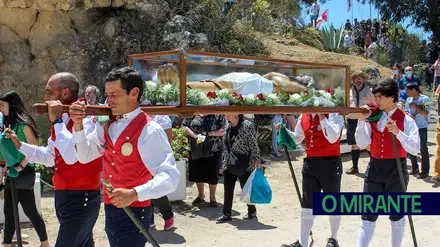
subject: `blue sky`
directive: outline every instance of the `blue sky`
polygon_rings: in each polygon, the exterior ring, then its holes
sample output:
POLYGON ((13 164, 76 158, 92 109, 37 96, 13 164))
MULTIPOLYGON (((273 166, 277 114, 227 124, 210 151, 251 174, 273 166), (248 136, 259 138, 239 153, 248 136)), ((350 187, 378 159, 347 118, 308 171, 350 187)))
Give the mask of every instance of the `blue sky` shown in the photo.
MULTIPOLYGON (((347 19, 351 20, 352 15, 351 10, 347 13, 348 4, 348 0, 330 0, 326 3, 320 5, 320 14, 322 14, 328 7, 329 11, 328 18, 329 23, 333 23, 337 27, 345 23, 347 19)), ((370 18, 370 5, 363 5, 356 0, 352 0, 353 6, 353 16, 359 20, 366 19, 370 18)), ((412 26, 407 29, 411 33, 418 34, 420 38, 428 39, 431 33, 426 33, 422 29, 412 26)), ((307 8, 303 8, 302 16, 307 24, 310 23, 310 18, 306 15, 307 8)), ((378 10, 372 6, 371 11, 372 18, 378 18, 378 10)), ((408 20, 401 24, 405 27, 412 22, 408 20)))

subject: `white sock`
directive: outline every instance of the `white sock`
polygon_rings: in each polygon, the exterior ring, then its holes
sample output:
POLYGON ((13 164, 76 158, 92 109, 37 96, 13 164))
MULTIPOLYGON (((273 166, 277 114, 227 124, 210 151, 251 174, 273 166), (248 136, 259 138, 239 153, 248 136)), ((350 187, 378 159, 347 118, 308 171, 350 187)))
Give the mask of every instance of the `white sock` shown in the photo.
POLYGON ((301 232, 299 241, 301 245, 301 246, 306 247, 308 246, 309 235, 311 230, 313 226, 314 220, 313 210, 308 208, 303 208, 301 214, 301 232))
POLYGON ((366 221, 367 220, 362 220, 360 225, 360 229, 358 237, 358 242, 357 247, 368 247, 374 234, 375 226, 376 226, 376 222, 366 221))
POLYGON ((391 240, 392 244, 392 247, 401 247, 403 240, 405 229, 405 218, 400 219, 402 220, 396 221, 391 221, 391 226, 392 236, 391 240))
POLYGON ((330 221, 331 233, 331 238, 337 240, 337 235, 340 225, 341 220, 341 216, 335 216, 331 215, 333 216, 329 216, 330 221))

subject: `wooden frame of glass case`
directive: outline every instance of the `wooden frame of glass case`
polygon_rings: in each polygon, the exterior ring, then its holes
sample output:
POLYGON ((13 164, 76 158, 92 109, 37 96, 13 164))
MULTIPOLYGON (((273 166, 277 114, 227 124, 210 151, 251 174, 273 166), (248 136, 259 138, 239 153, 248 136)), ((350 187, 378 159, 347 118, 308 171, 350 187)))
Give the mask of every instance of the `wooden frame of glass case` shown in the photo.
MULTIPOLYGON (((157 63, 174 63, 179 65, 178 71, 180 99, 177 105, 162 105, 140 106, 144 111, 152 115, 173 115, 183 117, 190 117, 196 114, 226 114, 230 113, 251 114, 282 114, 305 113, 338 113, 344 115, 351 113, 359 113, 366 112, 366 109, 349 107, 350 91, 350 87, 351 81, 349 67, 345 65, 306 62, 298 61, 246 56, 184 50, 173 50, 169 51, 155 52, 129 55, 128 64, 134 67, 136 61, 144 60, 157 63), (328 107, 316 106, 291 106, 285 105, 263 106, 249 105, 245 106, 191 105, 187 105, 187 78, 192 74, 187 70, 192 66, 203 66, 199 68, 216 66, 221 69, 245 68, 250 70, 283 71, 295 76, 300 71, 306 71, 314 73, 319 71, 332 70, 336 70, 342 83, 340 87, 344 88, 345 96, 345 106, 328 107), (200 59, 193 59, 196 57, 203 57, 210 61, 204 61, 200 59), (252 61, 252 64, 236 62, 238 61, 252 61)), ((87 115, 111 115, 110 108, 105 106, 87 106, 87 115)), ((48 111, 42 104, 36 104, 34 108, 37 113, 44 113, 48 111)), ((63 111, 68 112, 68 106, 65 106, 63 111)))

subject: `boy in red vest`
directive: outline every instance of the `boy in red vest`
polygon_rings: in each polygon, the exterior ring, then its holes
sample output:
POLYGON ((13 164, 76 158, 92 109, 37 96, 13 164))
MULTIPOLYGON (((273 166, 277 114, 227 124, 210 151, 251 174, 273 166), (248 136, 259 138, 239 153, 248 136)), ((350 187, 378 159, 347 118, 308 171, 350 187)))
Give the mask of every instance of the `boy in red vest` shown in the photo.
MULTIPOLYGON (((340 155, 340 140, 344 123, 343 117, 337 114, 322 115, 306 113, 299 116, 294 132, 287 130, 289 134, 293 137, 296 143, 301 143, 305 138, 305 144, 306 158, 304 158, 302 174, 303 176, 302 185, 303 201, 301 217, 301 233, 298 241, 292 244, 282 246, 286 247, 308 247, 309 235, 314 222, 314 218, 312 208, 313 203, 312 200, 314 192, 340 192, 340 188, 342 172, 342 163, 340 155)), ((328 240, 326 247, 338 247, 337 236, 341 220, 340 216, 330 216, 331 236, 328 240)))
MULTIPOLYGON (((51 134, 46 147, 42 147, 20 142, 13 131, 10 132, 11 139, 19 151, 24 154, 30 163, 39 163, 49 167, 54 167, 53 183, 55 192, 55 205, 56 213, 60 226, 55 247, 71 246, 94 247, 93 234, 93 229, 99 214, 101 200, 100 195, 100 173, 102 169, 102 159, 98 157, 85 163, 79 162, 74 151, 74 142, 71 134, 73 122, 69 115, 62 113, 62 104, 70 104, 78 99, 79 84, 78 80, 73 74, 64 72, 53 75, 47 82, 45 99, 47 100, 49 118, 52 123, 51 134)), ((86 132, 90 133, 96 128, 92 118, 82 120, 86 132)))
MULTIPOLYGON (((361 114, 355 135, 356 142, 360 148, 364 148, 370 145, 370 161, 365 175, 364 186, 364 192, 404 192, 400 181, 394 149, 393 148, 391 135, 395 135, 396 139, 398 152, 406 185, 409 181, 409 176, 406 167, 406 162, 407 152, 413 155, 417 155, 420 149, 420 141, 418 129, 414 120, 398 108, 396 104, 399 98, 399 88, 393 79, 386 79, 373 86, 373 91, 377 105, 371 104, 364 107, 370 110, 368 114, 361 114)), ((368 247, 374 233, 376 220, 378 216, 363 215, 358 238, 358 247, 368 247)), ((402 245, 405 227, 405 220, 404 216, 390 216, 392 233, 391 242, 391 247, 399 247, 402 245)))
POLYGON ((78 102, 71 106, 70 113, 74 122, 76 150, 79 161, 88 162, 102 156, 104 160, 103 180, 109 180, 115 189, 110 193, 105 189, 104 196, 106 224, 105 228, 111 247, 144 247, 147 241, 122 208, 129 206, 148 231, 150 225, 152 208, 150 204, 151 199, 159 198, 172 192, 177 188, 180 174, 176 166, 173 152, 167 138, 166 134, 159 124, 151 120, 150 116, 143 112, 139 106, 144 87, 144 82, 139 73, 130 68, 123 68, 110 72, 105 79, 105 92, 107 96, 107 104, 111 107, 112 113, 116 118, 101 126, 98 122, 95 131, 88 135, 84 130, 82 120, 86 105, 78 102))

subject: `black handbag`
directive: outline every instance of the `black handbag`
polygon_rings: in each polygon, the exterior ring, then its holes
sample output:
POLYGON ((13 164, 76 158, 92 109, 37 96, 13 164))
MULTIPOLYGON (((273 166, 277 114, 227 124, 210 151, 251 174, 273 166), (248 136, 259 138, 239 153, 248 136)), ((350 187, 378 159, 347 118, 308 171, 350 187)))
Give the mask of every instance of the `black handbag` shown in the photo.
POLYGON ((206 136, 206 138, 204 142, 198 144, 196 139, 192 138, 188 139, 190 140, 190 155, 192 160, 196 160, 210 157, 214 155, 212 151, 212 143, 210 140, 210 136, 206 136))
POLYGON ((227 144, 228 154, 229 152, 228 160, 226 160, 226 170, 227 170, 234 175, 238 176, 239 177, 245 174, 247 170, 249 163, 250 159, 250 155, 235 154, 232 150, 231 144, 231 140, 229 135, 230 127, 229 130, 227 134, 228 136, 227 144))

